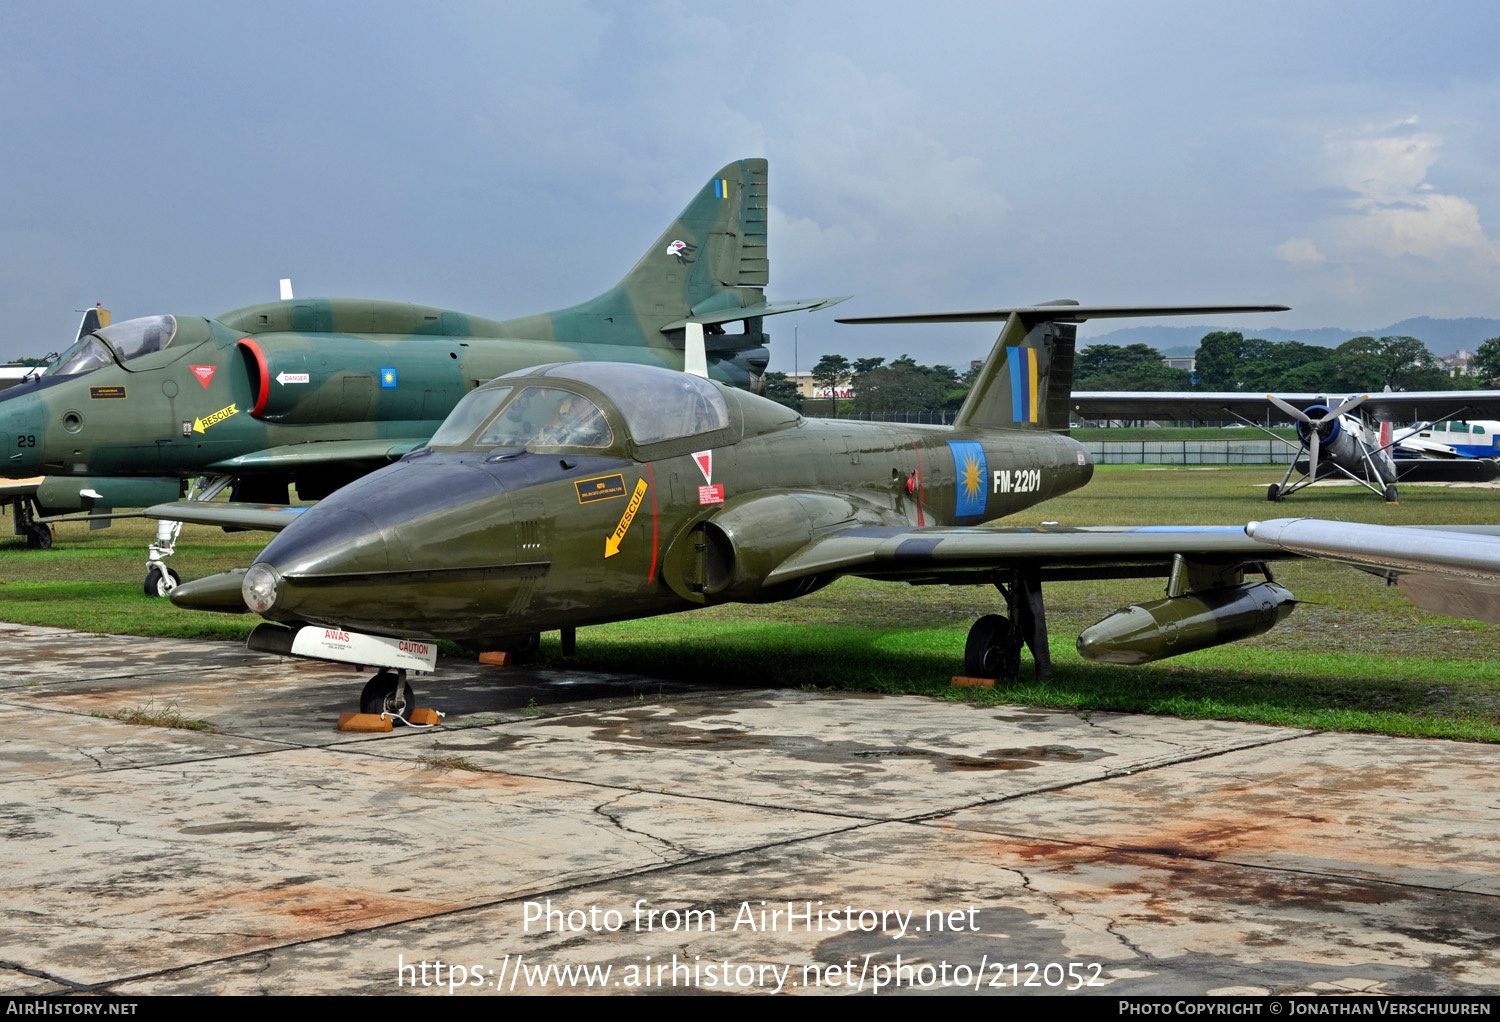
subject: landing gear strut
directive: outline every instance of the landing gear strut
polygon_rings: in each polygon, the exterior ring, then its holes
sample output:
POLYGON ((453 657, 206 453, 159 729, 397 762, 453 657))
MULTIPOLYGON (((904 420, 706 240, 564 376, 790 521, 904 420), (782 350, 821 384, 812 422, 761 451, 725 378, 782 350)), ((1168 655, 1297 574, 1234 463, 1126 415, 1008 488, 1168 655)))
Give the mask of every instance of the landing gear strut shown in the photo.
MULTIPOLYGON (((156 535, 148 550, 148 569, 142 588, 147 597, 166 597, 180 582, 180 575, 165 564, 165 559, 175 553, 175 545, 183 524, 179 521, 159 520, 156 535)), ((223 490, 233 480, 226 475, 195 480, 188 493, 188 500, 210 500, 223 490)))
POLYGON ((397 723, 405 723, 403 719, 409 715, 416 705, 412 688, 406 680, 406 670, 383 668, 368 681, 361 693, 360 702, 361 713, 372 714, 390 714, 397 723))
POLYGON ((967 676, 1006 679, 1015 678, 1019 671, 1021 649, 1023 645, 1031 649, 1038 681, 1050 678, 1053 672, 1048 644, 1039 568, 1022 568, 1002 574, 994 583, 1006 600, 1009 615, 984 615, 972 626, 965 646, 964 669, 967 676))
POLYGON ((35 521, 35 511, 29 497, 18 497, 13 504, 13 513, 16 535, 25 537, 28 549, 41 550, 50 549, 53 543, 54 535, 53 528, 49 525, 35 521))

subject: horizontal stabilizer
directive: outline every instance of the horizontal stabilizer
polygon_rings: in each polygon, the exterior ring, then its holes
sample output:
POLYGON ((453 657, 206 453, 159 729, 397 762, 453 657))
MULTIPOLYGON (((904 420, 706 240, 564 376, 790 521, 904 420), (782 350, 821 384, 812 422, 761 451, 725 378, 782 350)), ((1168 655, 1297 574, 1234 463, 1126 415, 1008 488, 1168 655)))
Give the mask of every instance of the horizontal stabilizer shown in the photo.
POLYGON ((662 332, 682 329, 689 323, 710 325, 799 311, 816 311, 849 300, 850 295, 779 303, 760 302, 749 307, 724 309, 702 314, 698 314, 669 323, 662 328, 662 332))
POLYGON ((954 323, 1003 321, 1015 314, 1026 320, 1044 320, 1058 322, 1080 323, 1091 319, 1152 317, 1180 315, 1203 315, 1289 311, 1289 307, 1281 305, 1205 305, 1183 306, 1084 306, 1070 300, 1030 306, 984 310, 903 315, 840 317, 836 322, 846 324, 954 323))

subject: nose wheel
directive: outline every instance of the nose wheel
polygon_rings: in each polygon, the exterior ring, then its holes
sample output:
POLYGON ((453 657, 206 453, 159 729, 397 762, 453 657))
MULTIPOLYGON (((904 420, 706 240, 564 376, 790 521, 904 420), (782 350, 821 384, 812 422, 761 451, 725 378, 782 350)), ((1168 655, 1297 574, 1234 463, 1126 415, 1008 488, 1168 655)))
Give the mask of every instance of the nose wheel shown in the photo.
POLYGON ((404 723, 403 718, 407 717, 416 706, 413 690, 406 680, 406 671, 402 669, 382 669, 366 683, 360 697, 360 713, 373 714, 389 714, 399 723, 404 723))
POLYGON ((15 525, 15 534, 25 538, 28 549, 39 550, 46 550, 52 547, 55 534, 52 526, 35 520, 39 510, 34 507, 30 498, 21 497, 14 500, 13 513, 15 525))
POLYGON ((144 594, 149 597, 165 597, 180 584, 180 576, 172 569, 163 565, 155 565, 150 567, 145 577, 143 588, 144 594))

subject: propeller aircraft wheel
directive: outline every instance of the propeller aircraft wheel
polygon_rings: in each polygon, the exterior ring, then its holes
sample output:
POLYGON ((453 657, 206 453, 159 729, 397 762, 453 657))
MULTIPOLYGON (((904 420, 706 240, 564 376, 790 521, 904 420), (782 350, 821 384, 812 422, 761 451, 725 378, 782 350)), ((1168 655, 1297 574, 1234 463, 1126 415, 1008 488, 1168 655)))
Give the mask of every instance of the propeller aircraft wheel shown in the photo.
POLYGON ((1388 484, 1385 488, 1383 494, 1384 500, 1388 503, 1398 503, 1397 487, 1393 484, 1388 484))
POLYGON ((1272 484, 1268 487, 1267 494, 1267 500, 1270 502, 1279 502, 1281 495, 1281 489, 1279 484, 1272 484))
POLYGON ((145 595, 149 597, 165 597, 180 584, 181 579, 176 571, 170 568, 163 568, 153 567, 148 570, 143 587, 145 595))
POLYGON ((50 526, 42 524, 32 524, 26 531, 26 541, 29 549, 46 550, 52 548, 54 537, 54 532, 50 526))
POLYGON ((396 673, 382 669, 367 682, 362 691, 360 699, 360 712, 368 714, 392 713, 407 717, 415 707, 414 692, 404 677, 404 672, 396 673), (401 701, 398 706, 398 689, 401 701))
POLYGON ((1020 642, 1014 635, 1009 619, 1003 615, 987 615, 978 619, 971 628, 965 645, 964 668, 967 676, 1003 679, 1015 678, 1019 672, 1020 654, 1020 642))

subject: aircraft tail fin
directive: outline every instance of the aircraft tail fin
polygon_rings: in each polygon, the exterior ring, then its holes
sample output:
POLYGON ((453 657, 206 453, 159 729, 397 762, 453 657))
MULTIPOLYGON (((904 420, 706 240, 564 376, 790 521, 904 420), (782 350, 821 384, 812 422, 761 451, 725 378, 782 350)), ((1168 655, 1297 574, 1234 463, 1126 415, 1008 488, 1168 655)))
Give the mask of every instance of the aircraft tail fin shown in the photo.
POLYGON ((111 324, 111 312, 100 304, 96 303, 95 307, 84 310, 77 335, 75 340, 80 340, 87 335, 111 324))
POLYGON ((955 427, 1030 429, 1068 432, 1077 325, 1089 319, 1284 311, 1286 306, 1258 305, 1212 306, 1083 306, 1074 300, 1064 299, 1032 306, 1002 309, 910 315, 839 318, 839 323, 943 323, 1001 321, 1005 324, 955 420, 955 427))
POLYGON ((1025 316, 1014 310, 1009 316, 954 422, 954 426, 994 428, 1042 429, 1063 432, 1068 431, 1077 324, 1025 316))
POLYGON ((616 286, 653 294, 669 303, 675 298, 678 312, 670 318, 678 318, 726 289, 754 289, 737 305, 748 306, 763 300, 763 289, 770 279, 767 252, 767 160, 756 158, 736 161, 725 166, 707 183, 616 286))
POLYGON ((542 337, 560 341, 683 348, 686 324, 691 317, 709 317, 708 347, 742 351, 764 344, 759 325, 769 271, 767 252, 767 160, 755 158, 731 162, 704 184, 690 202, 613 288, 582 304, 505 323, 517 336, 542 337), (724 335, 718 324, 735 318, 747 320, 745 335, 724 335), (734 337, 720 346, 714 343, 719 336, 734 337))

